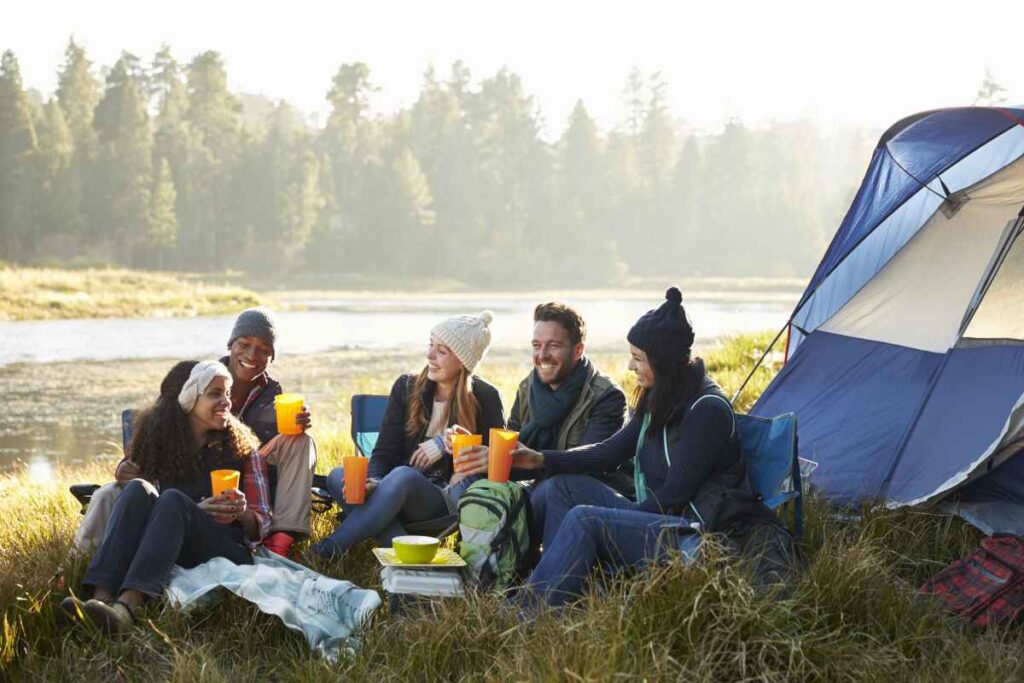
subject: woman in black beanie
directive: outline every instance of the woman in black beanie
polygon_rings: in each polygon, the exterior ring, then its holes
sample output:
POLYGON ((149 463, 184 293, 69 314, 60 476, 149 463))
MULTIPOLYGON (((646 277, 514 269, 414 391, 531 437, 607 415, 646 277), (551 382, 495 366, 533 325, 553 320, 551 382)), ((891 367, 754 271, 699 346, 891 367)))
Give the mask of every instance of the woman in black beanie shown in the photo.
POLYGON ((523 447, 514 452, 514 467, 542 469, 556 480, 549 485, 543 534, 544 555, 527 583, 524 598, 558 606, 581 593, 591 569, 599 562, 612 567, 638 567, 664 557, 671 549, 693 552, 700 543, 695 528, 711 517, 723 491, 746 486, 745 470, 740 454, 735 418, 730 402, 706 373, 702 360, 691 358, 694 333, 677 288, 670 287, 663 305, 644 314, 627 334, 631 356, 629 366, 637 378, 633 417, 621 430, 603 442, 565 451, 534 451, 523 447), (634 456, 637 502, 631 501, 584 472, 611 471, 634 456))

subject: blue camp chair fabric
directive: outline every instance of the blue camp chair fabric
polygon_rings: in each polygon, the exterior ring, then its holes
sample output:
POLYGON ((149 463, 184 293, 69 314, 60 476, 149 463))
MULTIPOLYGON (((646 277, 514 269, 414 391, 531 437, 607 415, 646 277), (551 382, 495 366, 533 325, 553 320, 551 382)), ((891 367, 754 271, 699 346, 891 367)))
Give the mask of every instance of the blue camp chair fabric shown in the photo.
POLYGON ((755 493, 760 494, 769 508, 774 509, 791 502, 794 507, 794 531, 798 538, 802 533, 802 488, 797 451, 797 422, 795 413, 787 413, 771 418, 736 414, 742 451, 748 474, 748 479, 755 493))
MULTIPOLYGON (((388 396, 382 395, 358 394, 351 398, 351 434, 356 450, 365 457, 371 457, 376 443, 387 406, 388 396)), ((403 525, 408 533, 444 538, 458 529, 458 515, 451 514, 437 518, 403 525)))
POLYGON ((351 398, 351 434, 355 447, 359 454, 365 457, 370 457, 377 440, 389 397, 382 395, 358 394, 351 398))

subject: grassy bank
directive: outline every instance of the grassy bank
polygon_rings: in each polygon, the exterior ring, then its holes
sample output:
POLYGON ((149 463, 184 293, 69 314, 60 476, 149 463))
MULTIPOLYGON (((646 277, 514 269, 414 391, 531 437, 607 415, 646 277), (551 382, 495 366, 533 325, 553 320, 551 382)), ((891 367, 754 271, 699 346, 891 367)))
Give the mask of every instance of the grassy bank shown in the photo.
POLYGON ((52 269, 0 268, 0 320, 14 321, 44 319, 204 315, 233 314, 246 307, 260 304, 261 296, 240 287, 212 285, 175 275, 160 273, 114 269, 62 270, 52 269))
MULTIPOLYGON (((119 317, 158 317, 234 314, 246 307, 262 303, 279 308, 305 308, 310 300, 343 299, 357 305, 362 301, 406 301, 416 311, 424 300, 433 302, 449 300, 490 302, 528 298, 585 300, 630 299, 648 301, 672 278, 660 278, 651 283, 636 278, 618 288, 575 290, 505 290, 483 289, 455 281, 405 281, 402 291, 395 291, 393 280, 285 276, 263 284, 272 287, 273 292, 251 292, 253 279, 242 273, 227 273, 214 276, 119 269, 73 269, 8 267, 0 262, 0 321, 119 317)), ((688 278, 680 282, 688 300, 793 304, 806 282, 791 278, 688 278)))
MULTIPOLYGON (((822 505, 810 504, 804 548, 810 568, 787 597, 755 596, 741 570, 714 560, 687 569, 675 564, 646 572, 642 577, 611 582, 607 592, 590 595, 566 612, 522 626, 500 600, 488 597, 442 603, 432 612, 398 618, 381 609, 364 633, 359 655, 331 666, 315 658, 300 637, 233 596, 190 615, 151 608, 144 624, 124 640, 112 641, 60 623, 58 598, 46 582, 61 562, 80 515, 65 487, 70 482, 108 479, 109 463, 58 471, 56 481, 36 482, 28 475, 0 477, 0 606, 0 678, 54 680, 147 680, 214 681, 240 678, 279 680, 681 680, 948 680, 999 681, 1019 679, 1024 670, 1024 638, 1016 630, 974 633, 914 596, 913 586, 977 544, 977 533, 956 519, 924 512, 876 512, 853 524, 833 521, 822 505)), ((323 408, 341 419, 317 419, 322 472, 351 451, 346 414, 347 396, 356 391, 379 392, 388 389, 394 373, 365 368, 335 375, 337 404, 323 408)), ((709 368, 729 392, 739 383, 753 356, 770 336, 742 338, 705 354, 709 368)), ((340 560, 315 565, 325 573, 377 589, 379 583, 368 547, 361 547, 340 560)), ((509 399, 524 368, 522 359, 499 356, 487 359, 484 372, 509 399)), ((618 379, 628 381, 621 355, 594 358, 618 379)), ((761 372, 740 402, 747 406, 769 381, 773 368, 761 372)), ((328 533, 334 521, 330 515, 317 515, 314 536, 328 533)), ((83 571, 73 566, 72 581, 83 571)))

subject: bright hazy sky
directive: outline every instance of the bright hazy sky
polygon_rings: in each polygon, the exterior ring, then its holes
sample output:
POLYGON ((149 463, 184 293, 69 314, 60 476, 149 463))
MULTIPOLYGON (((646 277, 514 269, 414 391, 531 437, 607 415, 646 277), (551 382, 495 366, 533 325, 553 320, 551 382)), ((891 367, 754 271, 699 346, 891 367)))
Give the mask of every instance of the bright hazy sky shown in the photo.
POLYGON ((1009 103, 1024 103, 1023 2, 978 0, 970 2, 854 2, 674 2, 624 1, 616 3, 518 0, 510 2, 424 0, 404 2, 365 0, 247 2, 218 0, 159 2, 104 0, 56 2, 12 0, 0 28, 0 48, 16 52, 26 85, 51 94, 69 35, 84 43, 95 65, 111 65, 124 48, 148 60, 164 41, 182 63, 205 49, 216 49, 225 57, 230 89, 285 99, 307 112, 326 113, 325 93, 340 63, 365 61, 381 91, 373 104, 384 113, 413 103, 429 62, 444 76, 455 59, 463 59, 476 79, 505 66, 521 76, 527 91, 539 99, 549 134, 559 134, 577 97, 606 129, 622 118, 621 90, 630 68, 663 72, 673 114, 695 126, 714 129, 733 116, 751 124, 809 116, 823 123, 858 123, 883 127, 907 114, 934 107, 970 104, 988 66, 1004 88, 1009 103))

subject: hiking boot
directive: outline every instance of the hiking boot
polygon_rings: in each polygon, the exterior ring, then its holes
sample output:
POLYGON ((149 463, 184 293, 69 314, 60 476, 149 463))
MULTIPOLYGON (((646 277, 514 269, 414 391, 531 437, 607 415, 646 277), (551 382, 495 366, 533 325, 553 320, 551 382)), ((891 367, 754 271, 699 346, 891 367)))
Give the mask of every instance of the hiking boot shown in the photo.
POLYGON ((272 552, 277 554, 287 559, 291 559, 291 550, 295 540, 289 533, 279 531, 271 534, 266 537, 263 542, 263 546, 272 552))
POLYGON ((91 622, 102 632, 112 634, 125 632, 131 629, 136 621, 133 609, 123 601, 119 600, 109 604, 98 599, 92 599, 83 604, 82 609, 91 622))

